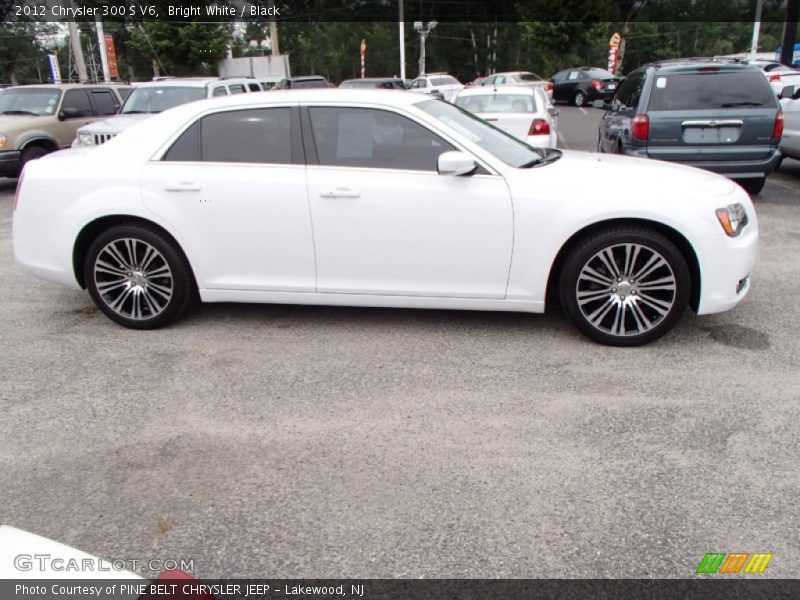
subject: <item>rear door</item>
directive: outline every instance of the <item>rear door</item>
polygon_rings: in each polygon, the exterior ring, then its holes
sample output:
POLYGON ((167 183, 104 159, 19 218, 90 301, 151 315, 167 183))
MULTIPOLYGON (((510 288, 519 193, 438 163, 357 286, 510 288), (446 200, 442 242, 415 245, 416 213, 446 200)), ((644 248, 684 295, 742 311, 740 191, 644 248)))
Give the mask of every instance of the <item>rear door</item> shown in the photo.
POLYGON ((755 160, 768 157, 773 145, 772 134, 778 107, 777 100, 762 73, 756 70, 720 67, 715 66, 655 73, 647 109, 650 121, 650 131, 648 143, 648 156, 658 159, 689 162, 755 160))

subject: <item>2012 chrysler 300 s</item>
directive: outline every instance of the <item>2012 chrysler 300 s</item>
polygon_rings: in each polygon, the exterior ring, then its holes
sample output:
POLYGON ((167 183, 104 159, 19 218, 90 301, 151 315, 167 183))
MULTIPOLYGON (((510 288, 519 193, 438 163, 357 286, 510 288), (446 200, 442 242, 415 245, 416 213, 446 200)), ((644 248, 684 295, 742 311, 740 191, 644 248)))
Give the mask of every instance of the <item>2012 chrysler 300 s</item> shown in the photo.
POLYGON ((251 302, 543 312, 549 291, 556 292, 567 314, 583 333, 602 343, 624 346, 643 344, 668 332, 689 304, 700 314, 729 310, 746 295, 757 246, 757 220, 748 194, 727 178, 688 167, 633 158, 533 148, 452 105, 420 95, 389 91, 305 90, 205 100, 177 107, 145 121, 98 148, 67 150, 29 163, 18 186, 13 222, 15 258, 29 271, 45 279, 88 290, 98 307, 111 319, 130 328, 157 328, 175 320, 197 296, 205 302, 251 302), (614 190, 599 197, 595 189, 614 190))

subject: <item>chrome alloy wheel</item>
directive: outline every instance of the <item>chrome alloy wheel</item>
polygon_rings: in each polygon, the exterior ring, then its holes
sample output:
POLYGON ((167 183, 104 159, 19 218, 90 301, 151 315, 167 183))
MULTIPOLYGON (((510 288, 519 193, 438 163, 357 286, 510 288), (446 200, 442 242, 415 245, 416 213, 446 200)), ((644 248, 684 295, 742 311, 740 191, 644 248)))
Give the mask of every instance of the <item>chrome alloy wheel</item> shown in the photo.
POLYGON ((116 313, 126 318, 139 321, 153 318, 162 313, 172 299, 174 288, 173 274, 165 258, 155 247, 140 239, 130 238, 118 238, 105 245, 98 254, 93 267, 94 285, 105 304, 116 313))
POLYGON ((595 254, 585 263, 579 274, 575 291, 578 306, 583 316, 595 329, 614 336, 634 336, 650 331, 666 317, 675 304, 677 286, 675 273, 668 262, 660 253, 649 247, 636 243, 623 243, 606 247, 595 254))

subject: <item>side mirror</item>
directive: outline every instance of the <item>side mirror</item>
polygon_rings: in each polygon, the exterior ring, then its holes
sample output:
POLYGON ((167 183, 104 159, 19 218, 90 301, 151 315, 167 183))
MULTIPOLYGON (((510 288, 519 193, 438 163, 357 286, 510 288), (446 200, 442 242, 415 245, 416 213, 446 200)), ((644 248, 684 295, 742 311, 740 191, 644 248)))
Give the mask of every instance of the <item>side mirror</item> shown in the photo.
POLYGON ((441 154, 438 158, 437 167, 440 175, 453 175, 458 176, 470 174, 476 170, 477 166, 473 157, 463 152, 455 151, 451 151, 441 154))
POLYGON ((58 114, 58 119, 62 121, 68 119, 75 118, 80 116, 80 112, 77 108, 66 107, 61 110, 58 114))
POLYGON ((792 98, 794 94, 794 86, 790 85, 786 85, 781 91, 778 98, 783 99, 792 98))
POLYGON ((550 106, 552 107, 548 107, 547 111, 551 116, 556 117, 560 114, 559 110, 557 108, 550 106))

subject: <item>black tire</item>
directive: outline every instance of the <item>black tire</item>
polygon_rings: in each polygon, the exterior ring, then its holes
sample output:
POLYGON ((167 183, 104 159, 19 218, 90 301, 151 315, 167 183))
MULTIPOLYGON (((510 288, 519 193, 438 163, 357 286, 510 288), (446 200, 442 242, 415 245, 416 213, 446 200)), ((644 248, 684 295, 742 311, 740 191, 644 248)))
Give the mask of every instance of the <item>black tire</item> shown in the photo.
POLYGON ((559 293, 562 307, 570 319, 583 334, 601 344, 626 347, 643 345, 661 337, 674 327, 684 312, 690 298, 691 276, 685 259, 678 248, 664 235, 644 227, 620 226, 599 231, 578 242, 565 259, 559 281, 559 293), (599 253, 610 250, 612 266, 606 253, 606 263, 599 253), (624 266, 630 257, 634 258, 629 267, 624 266), (647 264, 655 265, 648 273, 647 264), (658 289, 672 285, 672 289, 658 289), (613 267, 619 272, 614 274, 613 267))
POLYGON ((196 286, 191 269, 183 253, 176 243, 156 229, 140 224, 124 224, 109 228, 95 239, 88 250, 84 264, 84 281, 93 300, 99 309, 114 322, 131 329, 155 329, 163 327, 179 318, 187 309, 196 297, 196 286), (98 257, 102 256, 103 266, 98 265, 98 257), (109 265, 113 270, 109 270, 103 265, 109 265), (168 298, 164 290, 170 291, 168 298))
POLYGON ((766 181, 766 176, 761 178, 757 178, 745 179, 739 181, 740 185, 751 195, 755 195, 759 194, 762 190, 764 186, 766 181))
POLYGON ((573 100, 573 104, 578 107, 584 107, 588 98, 585 93, 579 91, 574 94, 573 100))
POLYGON ((37 159, 49 153, 47 149, 41 146, 33 145, 35 146, 30 146, 24 149, 21 154, 19 164, 17 171, 17 178, 21 175, 25 165, 30 161, 37 159))

